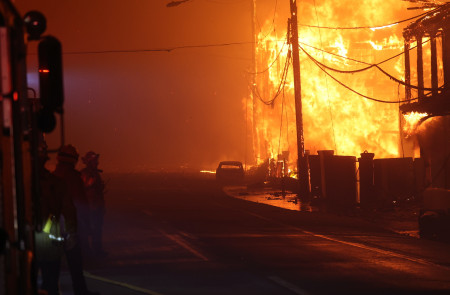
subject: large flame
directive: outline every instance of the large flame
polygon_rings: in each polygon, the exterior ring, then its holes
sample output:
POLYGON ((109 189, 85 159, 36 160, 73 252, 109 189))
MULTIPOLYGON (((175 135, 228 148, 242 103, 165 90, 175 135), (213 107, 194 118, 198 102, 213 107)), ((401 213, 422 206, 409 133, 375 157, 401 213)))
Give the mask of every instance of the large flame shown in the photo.
POLYGON ((403 127, 403 130, 406 136, 411 136, 416 134, 416 130, 420 121, 429 115, 427 113, 411 112, 410 113, 404 114, 405 123, 403 127))
MULTIPOLYGON (((362 97, 339 84, 324 72, 301 51, 301 81, 305 148, 312 154, 319 150, 334 150, 336 155, 349 155, 358 156, 365 150, 375 153, 376 157, 399 157, 401 135, 399 116, 399 105, 395 103, 381 103, 362 97)), ((394 0, 364 0, 358 1, 344 0, 322 1, 317 0, 299 5, 300 23, 320 26, 325 23, 329 27, 375 26, 371 29, 345 30, 321 29, 299 25, 299 39, 301 46, 315 59, 333 68, 349 71, 359 69, 385 60, 402 52, 404 48, 402 29, 409 23, 377 27, 377 25, 391 24, 405 17, 407 4, 394 0), (357 63, 362 60, 365 64, 357 63)), ((271 103, 282 82, 282 75, 289 47, 285 43, 286 30, 285 19, 280 18, 280 25, 270 34, 266 33, 273 27, 273 19, 268 19, 261 29, 256 50, 256 73, 252 99, 245 99, 249 110, 253 112, 254 152, 258 164, 285 151, 289 151, 289 163, 295 163, 297 155, 296 123, 292 66, 279 96, 271 103)), ((376 67, 366 71, 349 74, 327 71, 334 77, 350 88, 366 96, 392 102, 397 102, 405 97, 404 88, 376 69, 376 67)), ((400 55, 381 65, 384 70, 399 79, 404 79, 404 55, 400 55)), ((413 52, 410 64, 415 64, 413 52)), ((412 80, 417 79, 413 71, 412 80)))

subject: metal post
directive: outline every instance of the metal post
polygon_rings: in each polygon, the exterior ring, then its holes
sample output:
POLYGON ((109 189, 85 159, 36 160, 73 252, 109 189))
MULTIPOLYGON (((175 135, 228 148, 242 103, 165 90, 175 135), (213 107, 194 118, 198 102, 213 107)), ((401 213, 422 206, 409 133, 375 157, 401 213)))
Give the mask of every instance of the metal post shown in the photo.
POLYGON ((449 54, 450 46, 450 26, 447 26, 443 33, 442 40, 442 57, 443 61, 444 77, 444 89, 447 90, 449 89, 450 81, 450 52, 449 54))
POLYGON ((432 88, 433 88, 432 92, 433 96, 438 94, 438 89, 437 91, 438 85, 438 71, 437 58, 436 37, 435 33, 432 33, 431 38, 431 74, 432 88))
MULTIPOLYGON (((405 60, 405 82, 408 86, 409 85, 411 84, 411 75, 410 56, 410 40, 406 40, 404 44, 405 60)), ((407 86, 405 86, 405 96, 406 100, 412 99, 411 98, 411 87, 407 86)))
POLYGON ((422 35, 418 35, 417 37, 416 35, 417 45, 417 70, 418 88, 419 86, 418 92, 418 96, 420 102, 424 97, 424 89, 423 91, 424 85, 423 62, 423 52, 422 39, 422 35))

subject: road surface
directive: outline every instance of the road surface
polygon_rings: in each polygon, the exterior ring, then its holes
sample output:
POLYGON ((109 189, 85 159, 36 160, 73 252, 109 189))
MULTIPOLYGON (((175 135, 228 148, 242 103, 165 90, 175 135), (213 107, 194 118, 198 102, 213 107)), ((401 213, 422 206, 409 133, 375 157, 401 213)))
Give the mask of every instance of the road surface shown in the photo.
MULTIPOLYGON (((360 219, 317 212, 299 212, 233 198, 225 194, 215 183, 213 179, 192 174, 151 174, 145 175, 111 175, 108 185, 106 218, 105 223, 105 247, 109 254, 107 259, 92 257, 86 258, 86 276, 90 288, 105 294, 209 294, 297 294, 304 295, 339 294, 450 294, 450 248, 448 244, 421 240, 392 232, 360 219)), ((67 271, 63 271, 61 282, 62 294, 71 294, 71 284, 67 271)))

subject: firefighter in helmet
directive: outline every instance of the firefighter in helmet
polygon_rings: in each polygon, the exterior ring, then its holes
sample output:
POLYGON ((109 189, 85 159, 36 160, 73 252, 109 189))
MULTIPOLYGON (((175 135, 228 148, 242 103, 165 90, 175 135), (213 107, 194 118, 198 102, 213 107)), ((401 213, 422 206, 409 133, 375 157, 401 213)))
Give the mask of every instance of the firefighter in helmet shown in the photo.
POLYGON ((63 253, 63 247, 71 248, 75 245, 77 228, 76 210, 72 201, 67 194, 67 188, 62 180, 53 175, 44 167, 48 159, 46 142, 41 139, 38 151, 39 183, 39 204, 40 212, 36 215, 40 217, 35 232, 36 258, 36 266, 40 270, 42 281, 40 289, 46 291, 50 295, 55 295, 59 294, 59 285, 58 287, 61 260, 63 253), (64 228, 62 228, 61 219, 62 215, 64 218, 64 228))
POLYGON ((103 249, 102 236, 102 230, 105 211, 105 200, 104 202, 105 185, 101 175, 102 170, 98 170, 99 160, 99 154, 89 150, 82 159, 82 160, 86 167, 81 170, 81 176, 83 180, 86 193, 90 206, 90 216, 92 235, 92 249, 95 256, 100 257, 108 255, 103 249))
POLYGON ((89 210, 89 206, 80 172, 75 169, 76 164, 79 156, 77 149, 72 145, 68 144, 61 147, 57 154, 57 163, 56 168, 53 174, 63 180, 67 186, 69 195, 75 205, 77 214, 77 218, 79 243, 71 249, 65 249, 66 258, 71 276, 75 295, 98 294, 98 293, 88 291, 83 271, 83 254, 89 254, 89 247, 88 236, 90 231, 89 210))
POLYGON ((79 156, 77 149, 72 145, 68 144, 61 147, 57 154, 57 163, 56 168, 53 174, 62 179, 63 179, 68 187, 69 194, 77 210, 78 232, 83 253, 87 255, 90 249, 88 241, 88 236, 90 231, 89 208, 89 204, 84 189, 83 183, 80 172, 75 169, 75 165, 77 164, 79 156))

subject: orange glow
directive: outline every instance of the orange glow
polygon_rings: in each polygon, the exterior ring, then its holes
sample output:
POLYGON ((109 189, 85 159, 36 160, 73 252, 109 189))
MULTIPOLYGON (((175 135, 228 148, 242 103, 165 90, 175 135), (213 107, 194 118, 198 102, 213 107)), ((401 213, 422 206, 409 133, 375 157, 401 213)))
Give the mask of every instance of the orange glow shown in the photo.
POLYGON ((403 126, 403 130, 407 137, 414 135, 417 127, 420 120, 429 115, 426 113, 411 112, 407 114, 404 114, 403 116, 405 120, 405 125, 403 126))
POLYGON ((385 25, 386 26, 374 27, 370 29, 373 31, 374 31, 378 30, 392 27, 399 24, 396 23, 395 24, 385 25))
POLYGON ((209 174, 216 174, 216 171, 205 170, 201 170, 200 173, 209 174))
POLYGON ((49 70, 47 69, 39 69, 39 73, 49 73, 49 70))
MULTIPOLYGON (((376 158, 400 156, 399 103, 380 103, 360 96, 339 85, 319 68, 300 50, 302 100, 305 149, 314 155, 319 150, 334 150, 336 155, 349 155, 358 157, 365 150, 375 153, 376 158)), ((332 68, 344 71, 354 71, 381 62, 400 53, 404 50, 403 28, 410 23, 391 24, 395 21, 405 18, 406 8, 405 4, 392 5, 393 2, 364 0, 356 6, 349 1, 319 1, 315 10, 313 4, 302 4, 302 23, 317 25, 321 21, 331 27, 343 27, 346 19, 356 26, 361 25, 393 24, 362 30, 333 30, 313 28, 299 26, 300 45, 316 60, 332 68), (346 4, 354 8, 351 15, 358 15, 356 19, 344 15, 342 9, 346 4), (328 18, 341 10, 342 17, 328 18), (370 19, 377 23, 371 24, 370 19)), ((258 164, 269 158, 275 158, 284 151, 289 151, 290 169, 296 169, 297 149, 295 108, 292 66, 290 66, 283 93, 270 105, 263 105, 254 93, 252 99, 247 99, 248 107, 254 111, 254 147, 255 157, 258 164)), ((258 37, 256 65, 256 90, 267 101, 273 98, 281 82, 283 68, 286 61, 288 46, 283 46, 286 29, 267 35, 272 22, 271 18, 265 24, 258 37)), ((404 86, 398 84, 375 68, 350 74, 327 70, 328 73, 352 89, 366 96, 389 102, 396 102, 405 98, 404 86)), ((404 80, 404 56, 400 55, 379 66, 396 78, 404 80)), ((413 68, 411 83, 416 84, 415 68, 413 68)))

